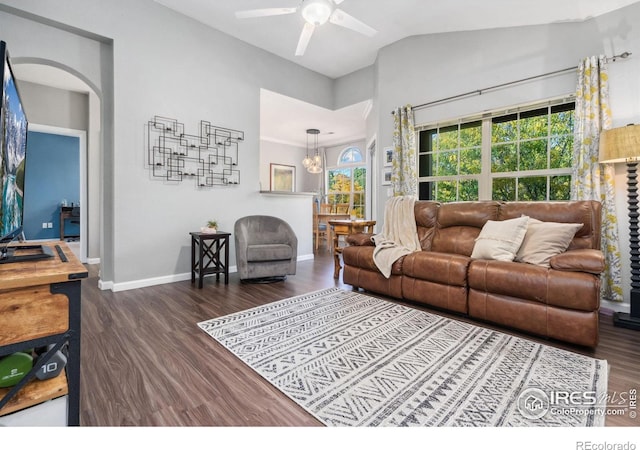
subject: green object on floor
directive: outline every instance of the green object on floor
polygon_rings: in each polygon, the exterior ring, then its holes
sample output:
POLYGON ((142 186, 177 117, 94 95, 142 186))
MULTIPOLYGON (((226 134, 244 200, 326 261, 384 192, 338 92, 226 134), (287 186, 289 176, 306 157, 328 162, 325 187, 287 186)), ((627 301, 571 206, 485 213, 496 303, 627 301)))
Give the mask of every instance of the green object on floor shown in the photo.
POLYGON ((33 358, 31 355, 24 352, 18 352, 0 359, 0 388, 10 387, 15 385, 30 371, 33 366, 33 358))

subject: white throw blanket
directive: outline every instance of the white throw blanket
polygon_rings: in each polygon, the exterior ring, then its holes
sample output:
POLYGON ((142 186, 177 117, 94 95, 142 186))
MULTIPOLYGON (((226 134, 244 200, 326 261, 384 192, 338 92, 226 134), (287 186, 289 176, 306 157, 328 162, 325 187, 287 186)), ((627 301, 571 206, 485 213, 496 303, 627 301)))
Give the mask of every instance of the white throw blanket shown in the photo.
POLYGON ((373 258, 376 265, 381 272, 386 278, 390 277, 392 265, 396 260, 405 255, 421 250, 421 246, 418 238, 414 210, 415 198, 411 196, 398 196, 387 200, 385 207, 385 215, 382 233, 372 236, 372 239, 376 246, 373 253, 373 258))

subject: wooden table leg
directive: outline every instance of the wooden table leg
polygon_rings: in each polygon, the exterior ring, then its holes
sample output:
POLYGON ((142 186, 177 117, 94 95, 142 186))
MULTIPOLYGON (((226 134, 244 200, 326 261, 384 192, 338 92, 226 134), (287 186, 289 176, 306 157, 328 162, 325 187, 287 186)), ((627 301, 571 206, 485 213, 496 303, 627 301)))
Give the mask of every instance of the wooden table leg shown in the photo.
POLYGON ((340 254, 341 252, 337 250, 339 249, 334 249, 334 279, 338 279, 341 268, 340 258, 340 254))
POLYGON ((333 242, 334 264, 334 277, 335 279, 339 278, 339 275, 341 267, 340 260, 339 235, 334 228, 333 233, 333 242))

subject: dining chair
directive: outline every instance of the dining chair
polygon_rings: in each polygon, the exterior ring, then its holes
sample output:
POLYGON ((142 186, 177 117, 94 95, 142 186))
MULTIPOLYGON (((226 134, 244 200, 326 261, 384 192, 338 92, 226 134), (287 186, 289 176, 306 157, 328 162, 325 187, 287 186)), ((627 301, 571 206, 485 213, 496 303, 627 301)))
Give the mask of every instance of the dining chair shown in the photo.
POLYGON ((348 214, 349 212, 350 207, 349 203, 336 203, 335 206, 335 210, 334 212, 341 214, 348 214))
POLYGON ((318 206, 318 211, 314 210, 313 221, 314 249, 319 250, 320 240, 324 239, 329 250, 330 246, 329 228, 326 220, 321 220, 317 213, 324 214, 329 214, 333 212, 333 205, 328 203, 319 203, 318 206))
POLYGON ((319 212, 325 214, 334 212, 333 209, 333 204, 327 203, 321 203, 319 206, 319 212))

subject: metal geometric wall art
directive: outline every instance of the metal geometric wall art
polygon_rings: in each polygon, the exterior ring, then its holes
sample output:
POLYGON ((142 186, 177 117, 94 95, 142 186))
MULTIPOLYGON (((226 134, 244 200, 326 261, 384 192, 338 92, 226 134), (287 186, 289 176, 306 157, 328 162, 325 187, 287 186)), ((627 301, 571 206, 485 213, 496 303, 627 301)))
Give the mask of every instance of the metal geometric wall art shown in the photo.
POLYGON ((148 164, 152 169, 152 176, 173 182, 181 182, 187 179, 194 179, 197 187, 202 188, 223 185, 238 185, 240 181, 240 172, 237 167, 238 163, 238 144, 244 140, 244 132, 215 126, 206 121, 200 121, 200 129, 198 135, 184 133, 184 124, 170 118, 155 116, 148 123, 148 164))

